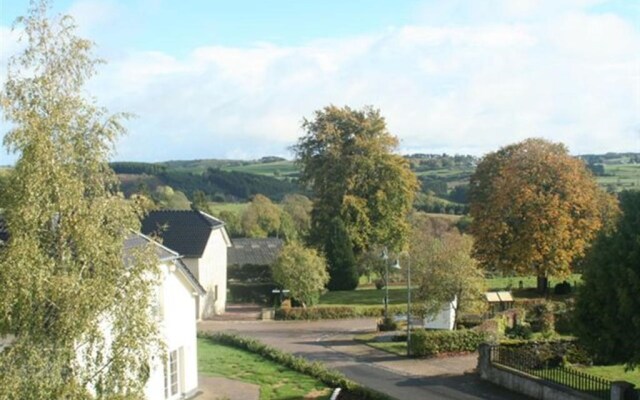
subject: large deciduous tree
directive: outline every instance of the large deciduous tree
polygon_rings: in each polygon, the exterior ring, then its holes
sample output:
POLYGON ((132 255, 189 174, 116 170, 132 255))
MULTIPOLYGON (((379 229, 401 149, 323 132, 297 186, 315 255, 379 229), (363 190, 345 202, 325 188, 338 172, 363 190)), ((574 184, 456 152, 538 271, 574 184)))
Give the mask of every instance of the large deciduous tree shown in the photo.
POLYGON ((604 197, 591 174, 582 161, 569 155, 567 149, 563 144, 550 142, 542 139, 528 139, 522 142, 504 147, 483 157, 471 179, 470 191, 472 224, 470 230, 475 238, 474 255, 484 268, 522 274, 535 274, 538 278, 538 290, 546 290, 547 276, 565 277, 571 272, 572 260, 582 256, 601 226, 601 203, 604 197))
POLYGON ((627 191, 620 194, 620 204, 622 213, 616 220, 615 227, 610 231, 603 231, 598 238, 585 259, 583 275, 583 284, 580 288, 576 305, 577 333, 581 340, 592 352, 598 361, 608 363, 626 362, 631 366, 640 366, 640 191, 627 191))
POLYGON ((412 231, 408 253, 414 278, 414 283, 418 285, 415 295, 418 303, 422 305, 424 312, 428 315, 434 315, 441 311, 443 305, 457 299, 455 310, 455 326, 461 312, 481 313, 484 309, 485 305, 483 294, 487 290, 483 271, 471 255, 473 240, 469 235, 460 234, 453 224, 445 225, 445 220, 430 217, 422 213, 416 213, 412 219, 412 231))
POLYGON ((314 193, 310 242, 319 247, 325 246, 331 233, 332 221, 335 217, 342 219, 356 257, 376 243, 386 245, 392 250, 398 250, 405 244, 409 230, 406 216, 410 212, 418 183, 405 158, 393 153, 398 145, 397 138, 390 134, 379 111, 369 107, 359 110, 329 106, 316 112, 312 120, 304 119, 303 128, 306 132, 294 148, 297 163, 301 168, 301 182, 310 186, 314 193))
POLYGON ((132 204, 116 193, 117 179, 106 163, 115 139, 124 132, 121 115, 110 115, 85 97, 82 86, 94 73, 97 61, 91 54, 92 43, 75 36, 71 17, 48 19, 46 3, 33 2, 28 15, 18 20, 25 43, 24 51, 11 59, 0 100, 3 116, 12 123, 3 144, 19 156, 5 189, 5 218, 11 237, 0 253, 0 336, 13 335, 13 341, 0 355, 0 399, 18 399, 141 398, 151 356, 157 348, 157 328, 149 310, 153 284, 157 276, 157 261, 150 248, 129 256, 126 269, 123 262, 124 238, 138 228, 139 222, 132 204))
POLYGON ((292 297, 301 303, 304 307, 315 304, 319 299, 321 293, 329 279, 327 268, 326 260, 314 249, 307 248, 298 242, 292 242, 287 244, 282 248, 276 261, 272 266, 272 275, 273 279, 282 289, 289 290, 292 297))

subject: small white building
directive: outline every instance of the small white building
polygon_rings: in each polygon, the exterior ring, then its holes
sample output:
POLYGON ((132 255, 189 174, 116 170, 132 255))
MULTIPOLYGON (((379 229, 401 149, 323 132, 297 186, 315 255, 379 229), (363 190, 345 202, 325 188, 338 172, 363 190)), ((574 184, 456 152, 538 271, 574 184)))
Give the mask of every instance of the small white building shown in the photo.
POLYGON ((194 396, 198 388, 197 347, 196 322, 195 313, 197 299, 206 293, 204 289, 182 261, 179 254, 157 243, 142 235, 131 235, 125 242, 125 250, 145 245, 150 241, 155 245, 161 273, 160 283, 156 290, 156 300, 153 312, 157 319, 160 336, 164 342, 167 351, 165 363, 161 357, 154 357, 150 364, 150 375, 145 387, 145 395, 148 400, 165 399, 185 399, 194 396))
POLYGON ((451 301, 442 305, 442 307, 439 313, 435 315, 428 317, 424 318, 423 324, 424 328, 429 329, 452 330, 454 329, 455 317, 457 306, 457 299, 456 297, 451 301))
POLYGON ((214 315, 224 314, 226 304, 227 280, 227 249, 232 245, 223 222, 203 212, 195 210, 157 210, 149 213, 142 222, 142 232, 160 240, 163 245, 183 256, 183 261, 193 275, 205 290, 206 294, 198 297, 195 314, 198 320, 210 318, 214 315))

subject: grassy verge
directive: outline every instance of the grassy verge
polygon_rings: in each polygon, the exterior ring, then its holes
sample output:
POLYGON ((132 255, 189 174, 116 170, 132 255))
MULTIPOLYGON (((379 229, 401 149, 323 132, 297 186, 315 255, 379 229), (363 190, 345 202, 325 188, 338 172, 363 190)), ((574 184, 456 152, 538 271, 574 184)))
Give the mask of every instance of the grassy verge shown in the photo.
POLYGON ((207 339, 199 338, 198 343, 198 359, 200 374, 225 377, 260 385, 260 400, 282 400, 295 398, 316 399, 329 399, 332 390, 318 380, 290 369, 252 353, 215 343, 207 339))
POLYGON ((334 388, 340 387, 342 390, 340 398, 346 400, 392 400, 392 398, 384 394, 360 385, 347 379, 344 375, 334 370, 329 369, 319 362, 310 362, 303 358, 287 353, 266 345, 255 339, 224 333, 216 333, 214 334, 201 334, 200 338, 209 342, 227 346, 246 351, 282 366, 316 379, 329 387, 334 388))
POLYGON ((640 367, 632 371, 625 371, 624 365, 613 365, 611 366, 601 366, 579 367, 574 367, 584 372, 604 378, 612 381, 616 381, 620 380, 632 383, 636 386, 636 389, 640 389, 640 367))
POLYGON ((367 333, 354 336, 354 340, 358 342, 377 349, 401 356, 407 356, 407 347, 406 342, 385 342, 377 341, 378 334, 374 333, 367 333))

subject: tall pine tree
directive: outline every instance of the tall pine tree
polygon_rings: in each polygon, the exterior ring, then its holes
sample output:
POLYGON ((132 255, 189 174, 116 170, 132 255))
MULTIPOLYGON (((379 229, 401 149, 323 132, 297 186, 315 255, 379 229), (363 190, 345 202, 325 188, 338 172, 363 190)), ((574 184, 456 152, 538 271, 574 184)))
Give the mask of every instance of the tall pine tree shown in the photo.
POLYGON ((328 285, 329 290, 352 290, 357 287, 359 279, 359 275, 356 267, 356 263, 350 238, 343 222, 338 216, 331 220, 330 230, 325 247, 326 258, 329 265, 329 271, 330 279, 328 285))

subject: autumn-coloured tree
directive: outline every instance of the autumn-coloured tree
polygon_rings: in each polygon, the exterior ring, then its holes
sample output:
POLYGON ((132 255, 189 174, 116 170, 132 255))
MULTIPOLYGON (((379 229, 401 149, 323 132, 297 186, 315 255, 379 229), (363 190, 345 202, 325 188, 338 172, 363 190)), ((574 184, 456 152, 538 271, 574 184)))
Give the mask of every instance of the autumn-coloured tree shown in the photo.
POLYGON ((398 145, 398 139, 389 133, 384 119, 378 110, 369 107, 359 110, 329 106, 315 112, 313 120, 304 119, 303 128, 306 132, 294 148, 298 164, 301 168, 301 182, 310 186, 314 193, 312 217, 311 242, 320 247, 328 242, 327 238, 331 233, 332 220, 336 217, 341 218, 345 226, 356 256, 375 244, 384 244, 392 250, 401 248, 406 241, 409 230, 406 216, 411 210, 415 193, 418 187, 417 180, 405 158, 393 153, 398 145))
POLYGON ((12 123, 3 143, 8 150, 17 154, 18 159, 3 191, 6 223, 10 234, 8 242, 0 250, 0 338, 9 335, 14 339, 0 354, 0 399, 35 399, 142 398, 151 358, 159 351, 158 329, 149 308, 158 272, 157 256, 150 248, 128 255, 124 266, 124 238, 140 226, 134 205, 117 193, 117 178, 107 163, 115 141, 124 131, 121 115, 111 115, 85 96, 84 84, 95 72, 97 61, 92 55, 92 43, 76 36, 71 17, 48 18, 46 2, 32 2, 28 15, 17 21, 23 30, 24 50, 11 59, 0 100, 3 116, 12 123))
POLYGON ((470 213, 473 218, 470 230, 475 238, 474 256, 485 269, 521 274, 535 274, 538 278, 538 290, 546 290, 547 276, 566 277, 571 271, 572 260, 582 256, 602 225, 601 218, 603 196, 595 180, 582 161, 569 155, 566 147, 560 143, 554 143, 541 139, 528 139, 522 142, 504 147, 483 157, 471 178, 470 193, 470 213))

